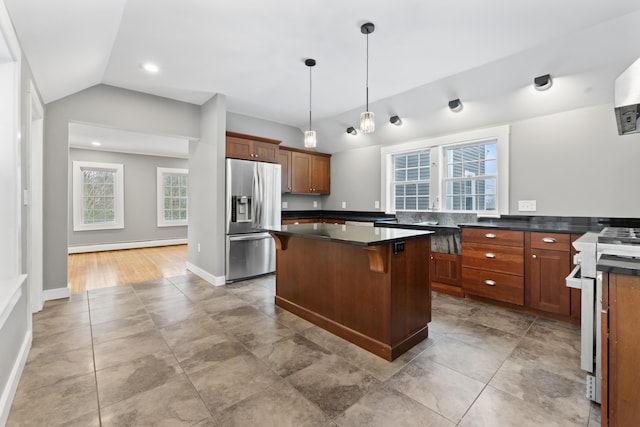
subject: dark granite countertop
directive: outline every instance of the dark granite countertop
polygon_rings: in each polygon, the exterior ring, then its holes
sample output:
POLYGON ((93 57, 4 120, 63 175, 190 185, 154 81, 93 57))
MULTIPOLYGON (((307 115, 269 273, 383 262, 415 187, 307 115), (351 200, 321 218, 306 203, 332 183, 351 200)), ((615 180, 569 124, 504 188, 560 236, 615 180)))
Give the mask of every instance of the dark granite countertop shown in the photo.
POLYGON ((640 276, 640 258, 620 256, 604 254, 598 261, 596 267, 597 271, 628 275, 640 276))
POLYGON ((450 230, 459 230, 460 226, 455 225, 430 224, 426 222, 408 223, 401 223, 396 220, 384 220, 382 221, 376 221, 375 225, 379 227, 394 228, 406 229, 421 230, 443 231, 450 230))
POLYGON ((318 210, 304 211, 286 211, 285 210, 281 211, 281 220, 296 219, 334 219, 350 221, 372 222, 385 221, 392 221, 396 219, 395 215, 389 215, 382 212, 341 211, 318 210))
POLYGON ((284 225, 268 229, 269 231, 288 236, 295 236, 313 239, 325 240, 342 243, 364 246, 371 246, 395 242, 428 236, 434 233, 431 231, 426 231, 375 227, 363 226, 319 223, 312 224, 300 224, 284 225))
POLYGON ((510 215, 497 218, 487 218, 479 217, 477 222, 458 224, 462 227, 496 228, 508 230, 572 234, 583 234, 587 232, 598 232, 610 223, 611 218, 586 217, 568 217, 546 216, 525 216, 510 215))

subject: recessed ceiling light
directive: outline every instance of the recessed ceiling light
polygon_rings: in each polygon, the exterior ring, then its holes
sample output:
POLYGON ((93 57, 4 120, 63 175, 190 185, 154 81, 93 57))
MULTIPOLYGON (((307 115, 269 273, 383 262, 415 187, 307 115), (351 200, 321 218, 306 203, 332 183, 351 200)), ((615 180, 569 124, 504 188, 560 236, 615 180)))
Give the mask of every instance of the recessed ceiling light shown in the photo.
POLYGON ((152 63, 145 63, 143 66, 144 70, 150 73, 156 73, 159 71, 159 67, 156 65, 152 63))
POLYGON ((92 140, 91 145, 96 146, 101 146, 101 142, 97 141, 93 141, 92 140))

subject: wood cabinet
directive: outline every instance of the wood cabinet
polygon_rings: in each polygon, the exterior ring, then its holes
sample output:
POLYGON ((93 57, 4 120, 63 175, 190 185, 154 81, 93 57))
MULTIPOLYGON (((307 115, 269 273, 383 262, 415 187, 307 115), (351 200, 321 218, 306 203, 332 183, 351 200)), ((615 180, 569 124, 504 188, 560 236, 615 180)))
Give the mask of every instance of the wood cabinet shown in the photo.
POLYGON ((640 276, 609 273, 603 273, 602 342, 602 404, 601 408, 602 426, 640 426, 640 387, 638 387, 638 367, 640 363, 640 329, 637 325, 637 315, 640 304, 640 276))
POLYGON ((292 189, 291 161, 292 157, 292 152, 284 149, 280 149, 278 156, 278 161, 281 166, 281 181, 282 179, 281 189, 282 193, 290 193, 292 189))
POLYGON ((330 154, 309 152, 295 149, 287 149, 283 148, 282 151, 289 151, 291 155, 289 162, 291 179, 290 192, 301 194, 330 194, 330 154))
POLYGON ((570 234, 556 234, 532 232, 526 235, 528 241, 526 253, 527 264, 526 275, 527 303, 529 307, 546 312, 567 316, 571 315, 570 295, 571 291, 566 285, 566 277, 571 273, 570 234))
POLYGON ((462 284, 462 264, 460 255, 432 252, 430 259, 430 277, 432 290, 460 297, 464 296, 461 286, 462 284))
POLYGON ((231 158, 256 161, 260 161, 274 163, 278 163, 279 159, 279 147, 280 141, 259 137, 230 132, 226 132, 226 157, 231 158))
POLYGON ((466 293, 518 305, 524 305, 524 233, 520 231, 515 231, 479 228, 462 228, 462 291, 466 293))

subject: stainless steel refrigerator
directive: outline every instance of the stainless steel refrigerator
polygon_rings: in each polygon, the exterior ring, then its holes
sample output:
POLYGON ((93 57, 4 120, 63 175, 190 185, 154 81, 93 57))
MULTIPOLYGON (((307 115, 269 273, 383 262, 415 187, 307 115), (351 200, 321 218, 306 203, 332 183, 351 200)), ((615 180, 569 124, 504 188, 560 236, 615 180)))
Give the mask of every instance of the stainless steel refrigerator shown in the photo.
POLYGON ((226 159, 226 217, 227 221, 226 234, 226 281, 230 282, 265 274, 275 271, 275 244, 272 237, 264 231, 265 227, 278 226, 281 222, 281 166, 277 164, 231 159, 226 159))

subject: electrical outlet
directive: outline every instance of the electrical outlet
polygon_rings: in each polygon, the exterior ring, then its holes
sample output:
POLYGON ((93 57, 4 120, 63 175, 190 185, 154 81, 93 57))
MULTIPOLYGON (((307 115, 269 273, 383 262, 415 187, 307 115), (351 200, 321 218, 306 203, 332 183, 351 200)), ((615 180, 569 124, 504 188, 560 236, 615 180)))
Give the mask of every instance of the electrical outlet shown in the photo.
POLYGON ((318 202, 314 200, 313 203, 313 207, 316 208, 318 207, 318 202))
POLYGON ((282 203, 282 208, 284 209, 288 208, 288 202, 284 201, 282 203))
POLYGON ((518 202, 518 210, 521 211, 528 211, 533 212, 537 210, 536 207, 536 200, 521 200, 519 201, 518 202))
POLYGON ((342 201, 341 205, 343 209, 346 209, 346 201, 342 201))
POLYGON ((379 209, 380 207, 380 202, 378 201, 374 201, 374 207, 375 209, 379 209))

